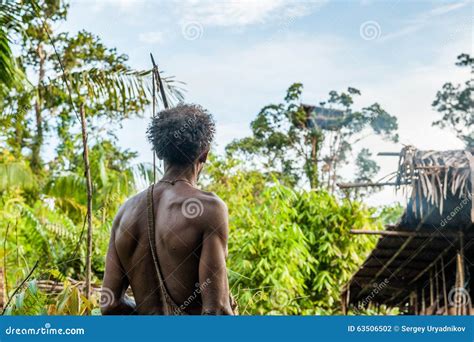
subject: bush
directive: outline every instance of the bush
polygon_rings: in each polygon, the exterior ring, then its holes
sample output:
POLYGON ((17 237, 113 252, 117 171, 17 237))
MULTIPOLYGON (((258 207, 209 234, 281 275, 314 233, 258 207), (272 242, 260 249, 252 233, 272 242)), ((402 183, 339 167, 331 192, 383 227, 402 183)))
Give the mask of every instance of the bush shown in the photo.
POLYGON ((242 170, 232 161, 225 163, 215 160, 207 172, 208 189, 217 193, 228 204, 230 217, 230 231, 228 268, 231 289, 238 302, 240 314, 326 314, 339 313, 340 289, 361 264, 374 245, 376 238, 360 235, 350 235, 350 229, 380 229, 382 225, 372 218, 374 212, 357 202, 339 201, 333 196, 324 191, 317 191, 294 190, 281 185, 275 179, 269 183, 260 173, 242 170))

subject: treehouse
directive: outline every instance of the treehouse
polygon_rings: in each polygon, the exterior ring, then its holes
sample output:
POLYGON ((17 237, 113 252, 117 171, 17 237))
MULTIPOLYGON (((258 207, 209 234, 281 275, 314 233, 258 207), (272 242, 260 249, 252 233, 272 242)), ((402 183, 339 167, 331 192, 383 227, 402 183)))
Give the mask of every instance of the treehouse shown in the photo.
POLYGON ((317 106, 305 105, 301 105, 306 113, 306 124, 308 128, 318 127, 322 129, 329 130, 337 130, 345 118, 345 114, 344 111, 335 109, 328 108, 317 106))
POLYGON ((408 198, 406 209, 396 225, 387 226, 382 232, 353 230, 353 234, 376 234, 380 236, 375 248, 342 291, 342 310, 346 314, 350 309, 357 313, 362 308, 398 307, 401 314, 424 315, 453 315, 473 314, 471 299, 474 299, 474 210, 471 192, 474 181, 474 151, 421 151, 409 146, 403 149, 400 154, 387 154, 399 156, 399 167, 391 183, 383 183, 383 185, 393 185, 406 191, 408 198))

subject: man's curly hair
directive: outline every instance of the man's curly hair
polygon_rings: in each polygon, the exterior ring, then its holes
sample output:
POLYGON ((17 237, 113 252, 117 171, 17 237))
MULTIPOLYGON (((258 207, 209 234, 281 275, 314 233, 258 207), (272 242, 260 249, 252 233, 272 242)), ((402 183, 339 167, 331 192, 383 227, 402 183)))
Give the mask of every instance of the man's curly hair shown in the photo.
POLYGON ((204 152, 209 150, 215 134, 215 123, 211 114, 205 109, 198 105, 190 104, 180 104, 173 108, 161 111, 152 121, 147 131, 148 140, 152 143, 155 152, 158 158, 173 164, 185 165, 194 163, 204 152))

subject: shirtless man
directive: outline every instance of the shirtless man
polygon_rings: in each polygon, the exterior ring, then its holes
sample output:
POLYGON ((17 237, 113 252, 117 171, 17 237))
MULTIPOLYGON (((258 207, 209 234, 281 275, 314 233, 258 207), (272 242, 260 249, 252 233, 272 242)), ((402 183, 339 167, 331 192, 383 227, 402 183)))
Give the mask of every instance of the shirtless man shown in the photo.
POLYGON ((148 137, 158 158, 164 160, 165 173, 158 183, 128 200, 119 210, 114 221, 107 255, 101 302, 101 310, 103 315, 120 314, 156 314, 161 315, 198 314, 225 315, 232 314, 226 268, 228 229, 228 217, 226 204, 217 195, 196 189, 197 180, 206 160, 215 131, 215 125, 211 115, 201 107, 194 105, 179 105, 174 108, 160 112, 153 120, 148 130, 148 137), (130 284, 135 302, 124 295, 130 284))

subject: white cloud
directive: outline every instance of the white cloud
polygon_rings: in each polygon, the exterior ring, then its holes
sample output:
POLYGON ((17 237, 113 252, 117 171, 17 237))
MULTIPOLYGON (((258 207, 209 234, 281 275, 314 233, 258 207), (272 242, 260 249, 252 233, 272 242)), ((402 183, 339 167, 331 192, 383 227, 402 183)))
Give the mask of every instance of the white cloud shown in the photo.
POLYGON ((274 19, 285 19, 293 17, 301 17, 309 14, 322 5, 327 1, 321 0, 314 0, 299 2, 291 2, 283 0, 261 0, 257 1, 251 0, 227 1, 194 0, 182 1, 178 0, 175 7, 183 22, 198 22, 203 25, 216 26, 243 26, 260 23, 264 23, 274 19))
POLYGON ((99 12, 112 9, 113 10, 117 9, 122 12, 127 12, 140 10, 145 3, 145 0, 106 0, 96 1, 86 0, 83 2, 91 2, 92 4, 90 8, 95 12, 99 12))
POLYGON ((144 32, 139 34, 139 41, 146 44, 159 44, 164 42, 164 33, 160 31, 152 31, 150 32, 144 32))

